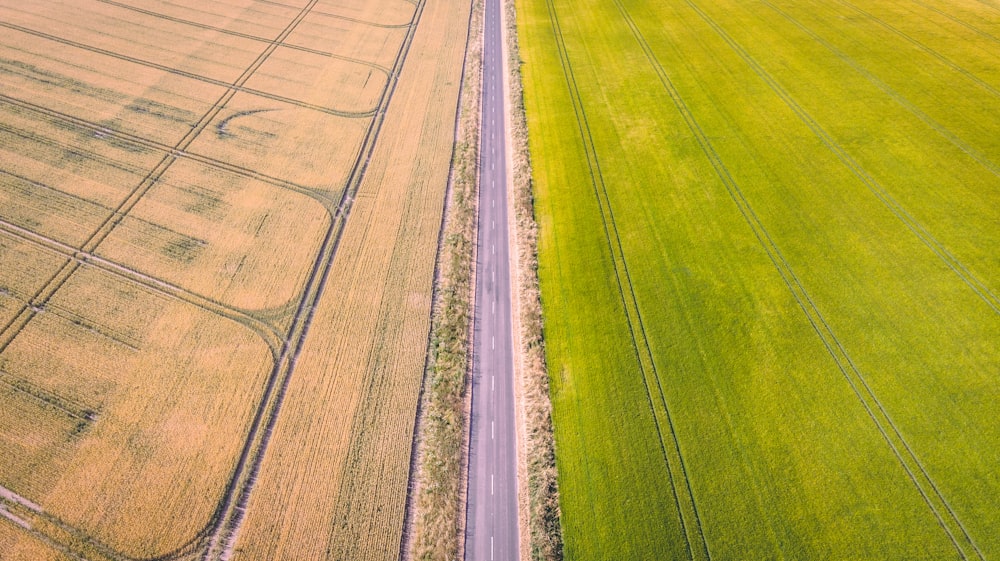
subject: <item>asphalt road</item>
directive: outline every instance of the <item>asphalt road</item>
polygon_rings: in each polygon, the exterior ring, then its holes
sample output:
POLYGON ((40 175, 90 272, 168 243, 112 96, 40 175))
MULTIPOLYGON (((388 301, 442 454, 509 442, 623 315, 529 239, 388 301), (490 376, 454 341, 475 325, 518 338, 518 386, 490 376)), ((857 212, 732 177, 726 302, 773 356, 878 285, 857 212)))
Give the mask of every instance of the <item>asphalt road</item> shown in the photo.
POLYGON ((507 184, 502 42, 499 0, 486 0, 483 63, 483 87, 480 168, 479 221, 471 423, 467 517, 465 557, 467 561, 516 561, 519 557, 516 464, 515 418, 513 395, 513 352, 512 348, 510 267, 508 239, 507 184))

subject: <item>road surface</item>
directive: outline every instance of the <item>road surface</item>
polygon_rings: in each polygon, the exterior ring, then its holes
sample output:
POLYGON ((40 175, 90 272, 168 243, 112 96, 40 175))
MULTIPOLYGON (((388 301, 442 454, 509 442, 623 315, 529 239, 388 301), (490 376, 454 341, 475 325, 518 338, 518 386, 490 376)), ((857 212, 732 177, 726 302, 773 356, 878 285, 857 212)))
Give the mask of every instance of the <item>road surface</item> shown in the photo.
POLYGON ((467 561, 517 561, 519 557, 515 420, 513 393, 513 352, 512 347, 510 265, 508 246, 506 142, 504 103, 502 36, 499 0, 486 0, 485 9, 480 176, 479 215, 474 354, 465 557, 467 561))

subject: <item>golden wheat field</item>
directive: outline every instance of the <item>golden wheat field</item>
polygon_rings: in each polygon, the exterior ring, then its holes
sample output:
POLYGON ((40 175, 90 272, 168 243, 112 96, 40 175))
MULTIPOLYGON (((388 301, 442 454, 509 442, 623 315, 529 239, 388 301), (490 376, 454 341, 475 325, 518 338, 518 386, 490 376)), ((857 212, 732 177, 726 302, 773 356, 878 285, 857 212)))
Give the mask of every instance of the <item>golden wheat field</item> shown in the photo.
POLYGON ((433 274, 450 161, 470 2, 409 0, 56 0, 42 3, 0 0, 0 560, 377 559, 399 555, 413 430, 427 343, 433 274))

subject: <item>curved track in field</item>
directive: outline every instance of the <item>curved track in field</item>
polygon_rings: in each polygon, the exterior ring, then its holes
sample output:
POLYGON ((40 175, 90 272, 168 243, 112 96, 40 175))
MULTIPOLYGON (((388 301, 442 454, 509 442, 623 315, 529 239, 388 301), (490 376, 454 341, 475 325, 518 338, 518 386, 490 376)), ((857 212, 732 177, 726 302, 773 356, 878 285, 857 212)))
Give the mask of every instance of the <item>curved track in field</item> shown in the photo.
MULTIPOLYGON (((4 334, 17 333, 52 296, 83 262, 91 263, 89 256, 177 159, 185 158, 307 195, 322 203, 332 218, 307 279, 288 331, 276 350, 270 342, 275 360, 239 457, 214 513, 200 532, 174 550, 145 560, 131 558, 92 538, 82 531, 43 511, 32 513, 104 558, 120 561, 164 561, 197 557, 204 560, 227 559, 239 527, 273 428, 279 416, 284 394, 310 326, 315 305, 323 293, 351 208, 353 198, 362 182, 424 7, 424 0, 417 2, 410 23, 391 26, 408 28, 377 106, 367 113, 348 115, 353 117, 372 116, 340 197, 335 201, 306 187, 216 159, 189 153, 185 150, 239 91, 248 91, 242 86, 288 36, 319 1, 311 0, 243 73, 198 121, 174 147, 118 131, 112 131, 94 123, 0 94, 0 100, 30 111, 164 152, 163 158, 85 241, 79 248, 71 248, 75 255, 32 296, 20 314, 4 328, 4 334)), ((38 531, 31 531, 35 536, 75 558, 81 558, 66 545, 38 531)), ((159 279, 151 277, 143 285, 163 290, 173 288, 159 279)), ((240 315, 242 311, 222 307, 208 310, 225 317, 240 315)), ((186 301, 200 299, 181 290, 167 292, 186 301)), ((104 269, 117 269, 116 264, 93 261, 104 269)), ((14 338, 3 337, 1 350, 14 338)), ((326 112, 330 110, 311 106, 306 108, 326 112)), ((132 277, 136 271, 121 270, 132 277)), ((45 243, 43 235, 36 242, 45 243)))
POLYGON ((288 383, 309 329, 317 302, 322 295, 351 209, 351 203, 363 179, 385 118, 387 108, 392 99, 426 0, 420 0, 416 5, 406 36, 400 47, 395 63, 363 142, 337 206, 335 221, 331 224, 306 284, 305 294, 295 313, 285 346, 268 385, 245 448, 240 458, 235 475, 220 506, 224 509, 218 513, 213 531, 209 537, 204 560, 227 559, 230 554, 259 470, 273 428, 278 418, 288 383))

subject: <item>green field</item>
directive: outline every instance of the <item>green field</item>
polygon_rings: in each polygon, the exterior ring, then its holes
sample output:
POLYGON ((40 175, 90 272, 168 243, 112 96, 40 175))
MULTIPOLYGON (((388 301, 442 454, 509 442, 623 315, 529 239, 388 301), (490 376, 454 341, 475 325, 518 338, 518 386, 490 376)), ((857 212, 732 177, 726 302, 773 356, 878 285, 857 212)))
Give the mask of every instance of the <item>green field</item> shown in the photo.
POLYGON ((992 0, 731 0, 605 1, 518 0, 518 23, 540 237, 539 255, 566 555, 570 559, 1000 559, 1000 201, 1000 4, 992 0))

